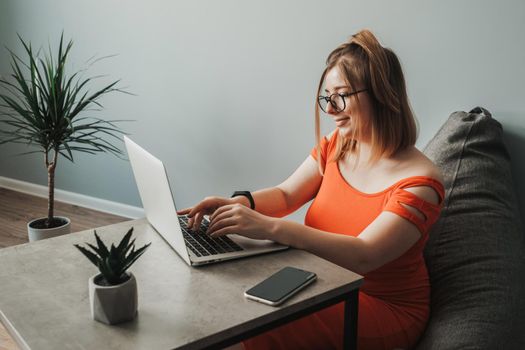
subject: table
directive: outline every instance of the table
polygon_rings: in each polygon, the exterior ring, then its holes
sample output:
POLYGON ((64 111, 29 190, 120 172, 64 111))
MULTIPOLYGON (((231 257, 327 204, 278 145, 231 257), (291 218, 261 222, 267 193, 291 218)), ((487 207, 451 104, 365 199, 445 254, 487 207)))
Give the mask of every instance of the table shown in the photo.
POLYGON ((96 273, 96 269, 72 244, 88 242, 94 243, 93 229, 26 244, 0 249, 0 320, 22 349, 220 349, 336 303, 345 301, 345 333, 344 348, 355 348, 357 332, 358 289, 363 280, 361 276, 304 251, 294 249, 198 267, 188 267, 143 218, 95 229, 105 242, 118 242, 130 227, 134 227, 137 247, 152 241, 151 246, 131 268, 137 279, 139 297, 138 316, 132 321, 110 327, 91 319, 88 292, 88 278, 96 273), (277 308, 246 299, 242 292, 285 266, 293 266, 314 272, 319 276, 317 281, 277 308))

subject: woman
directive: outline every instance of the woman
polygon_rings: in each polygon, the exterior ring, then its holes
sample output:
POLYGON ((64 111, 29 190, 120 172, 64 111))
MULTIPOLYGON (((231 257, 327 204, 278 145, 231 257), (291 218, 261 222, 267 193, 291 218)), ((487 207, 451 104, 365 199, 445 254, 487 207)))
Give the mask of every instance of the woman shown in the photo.
MULTIPOLYGON (((193 207, 179 212, 190 216, 190 225, 196 230, 205 215, 211 215, 208 233, 213 237, 234 233, 257 239, 269 239, 307 251, 365 276, 359 297, 358 349, 412 348, 424 330, 429 314, 430 284, 422 253, 431 225, 438 219, 444 195, 440 170, 414 146, 416 141, 416 124, 408 101, 403 74, 397 57, 390 49, 382 47, 370 31, 364 30, 351 37, 350 41, 341 45, 330 54, 319 84, 315 118, 317 143, 309 156, 287 180, 275 187, 257 191, 252 194, 255 210, 250 209, 249 195, 230 198, 208 197, 193 207), (278 219, 301 207, 314 198, 303 224, 278 219), (320 138, 319 108, 335 121, 336 128, 328 137, 320 138)), ((339 304, 245 341, 246 349, 329 349, 342 347, 343 304, 339 304)))

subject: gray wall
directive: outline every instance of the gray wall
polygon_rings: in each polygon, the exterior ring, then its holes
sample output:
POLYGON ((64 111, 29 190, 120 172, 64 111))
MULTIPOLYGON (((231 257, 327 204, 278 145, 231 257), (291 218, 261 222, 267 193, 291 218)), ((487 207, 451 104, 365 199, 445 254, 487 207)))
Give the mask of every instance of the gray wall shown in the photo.
MULTIPOLYGON (((490 110, 504 126, 514 163, 515 180, 525 178, 525 164, 519 159, 525 148, 525 112, 523 83, 525 79, 525 2, 521 1, 307 1, 234 1, 139 1, 3 0, 0 4, 0 43, 21 52, 16 37, 17 32, 37 46, 56 46, 61 31, 75 42, 71 59, 78 70, 91 55, 119 54, 92 67, 89 74, 109 74, 109 78, 122 78, 123 85, 138 96, 115 94, 104 99, 105 110, 97 115, 106 119, 135 119, 124 127, 137 142, 165 161, 179 206, 187 206, 207 195, 228 195, 235 189, 256 189, 277 184, 288 176, 307 155, 314 143, 313 112, 315 89, 327 54, 350 35, 362 28, 369 28, 388 46, 397 51, 404 67, 411 101, 420 124, 419 148, 424 146, 451 112, 481 105, 490 110)), ((77 155, 75 165, 60 159, 56 183, 58 188, 137 206, 140 202, 129 164, 110 155, 77 155)), ((11 155, 27 150, 23 147, 3 146, 0 150, 0 175, 40 184, 47 183, 41 155, 20 157, 11 155)), ((5 49, 0 56, 0 75, 9 72, 5 49)), ((515 183, 521 200, 525 204, 525 184, 515 183)), ((323 127, 327 133, 332 126, 326 121, 323 127)))

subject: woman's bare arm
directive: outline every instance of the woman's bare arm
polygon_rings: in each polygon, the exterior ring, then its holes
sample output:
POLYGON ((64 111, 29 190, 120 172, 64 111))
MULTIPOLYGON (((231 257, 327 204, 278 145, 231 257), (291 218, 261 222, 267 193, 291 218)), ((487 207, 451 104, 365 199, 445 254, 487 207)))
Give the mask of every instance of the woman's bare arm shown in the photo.
MULTIPOLYGON (((292 175, 283 182, 277 186, 256 191, 252 193, 254 199, 256 211, 267 216, 278 217, 283 217, 293 212, 315 197, 322 181, 322 177, 319 172, 316 160, 310 155, 295 171, 292 175)), ((235 201, 249 207, 250 205, 246 197, 240 196, 235 198, 235 201)))

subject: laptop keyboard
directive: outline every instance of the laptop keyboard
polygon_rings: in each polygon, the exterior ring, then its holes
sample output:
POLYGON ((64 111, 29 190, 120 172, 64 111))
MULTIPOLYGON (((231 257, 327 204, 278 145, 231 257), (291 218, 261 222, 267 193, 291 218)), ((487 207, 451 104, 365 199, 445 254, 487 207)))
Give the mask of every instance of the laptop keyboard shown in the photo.
POLYGON ((188 226, 188 220, 187 216, 178 216, 183 233, 186 245, 195 255, 199 257, 226 253, 238 251, 242 251, 244 249, 241 247, 226 236, 223 236, 215 238, 210 237, 206 232, 210 222, 206 219, 203 219, 201 226, 198 232, 193 232, 188 226))

